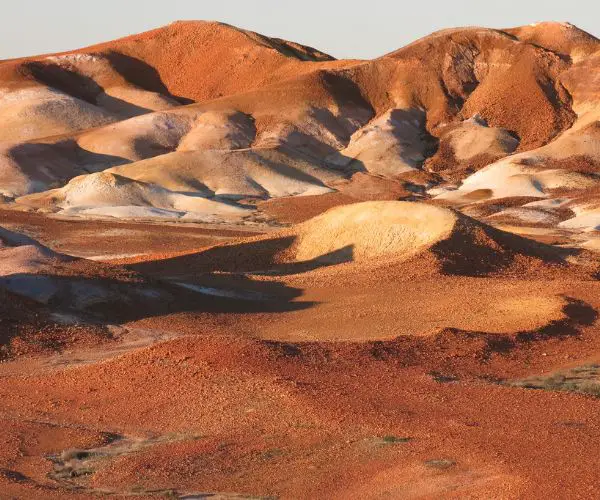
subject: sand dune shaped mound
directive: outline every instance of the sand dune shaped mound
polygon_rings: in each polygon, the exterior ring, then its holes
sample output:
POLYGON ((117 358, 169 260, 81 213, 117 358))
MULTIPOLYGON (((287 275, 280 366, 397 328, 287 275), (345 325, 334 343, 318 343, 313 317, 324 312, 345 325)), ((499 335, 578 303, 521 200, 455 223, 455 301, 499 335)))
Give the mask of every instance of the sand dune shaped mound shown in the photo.
POLYGON ((399 265, 402 272, 437 272, 466 275, 480 275, 494 273, 523 272, 556 269, 565 265, 565 253, 561 250, 495 229, 452 210, 417 202, 387 201, 373 201, 335 207, 312 219, 267 237, 260 237, 241 243, 214 247, 198 254, 196 264, 200 270, 218 270, 238 272, 251 271, 283 270, 294 273, 337 264, 351 263, 368 267, 399 265))
POLYGON ((111 169, 110 172, 144 182, 150 182, 175 191, 188 192, 208 192, 224 198, 236 199, 254 197, 262 198, 283 196, 323 194, 331 191, 326 184, 343 178, 339 173, 322 168, 318 162, 285 147, 252 150, 228 151, 211 150, 188 152, 180 151, 111 169))
POLYGON ((0 134, 0 141, 23 141, 37 138, 69 133, 103 125, 116 121, 118 117, 109 111, 78 98, 49 87, 36 86, 12 90, 0 88, 0 118, 3 124, 0 134))
POLYGON ((248 214, 248 210, 233 203, 209 199, 194 193, 182 193, 174 192, 154 184, 138 181, 112 173, 101 172, 73 178, 65 187, 47 192, 25 196, 18 199, 19 203, 32 207, 57 210, 62 209, 60 213, 67 215, 81 215, 119 217, 169 217, 178 218, 194 214, 207 220, 219 219, 238 218, 248 214))
POLYGON ((457 215, 451 211, 410 202, 365 202, 332 209, 323 214, 296 226, 293 230, 295 240, 291 250, 293 261, 319 260, 335 262, 346 257, 343 256, 345 248, 354 262, 367 262, 372 260, 389 258, 405 260, 416 254, 449 237, 456 223, 457 215))

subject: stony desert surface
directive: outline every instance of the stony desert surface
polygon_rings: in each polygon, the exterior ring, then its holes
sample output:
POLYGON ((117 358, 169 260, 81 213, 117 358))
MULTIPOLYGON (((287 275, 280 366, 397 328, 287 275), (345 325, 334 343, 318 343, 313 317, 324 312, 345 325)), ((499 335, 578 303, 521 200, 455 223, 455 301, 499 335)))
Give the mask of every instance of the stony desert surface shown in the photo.
POLYGON ((599 498, 600 386, 600 40, 570 24, 550 22, 509 29, 457 28, 437 32, 374 60, 338 60, 313 48, 214 22, 185 21, 137 35, 64 53, 0 61, 0 414, 0 499, 123 497, 201 499, 430 499, 445 498, 502 499, 599 498))

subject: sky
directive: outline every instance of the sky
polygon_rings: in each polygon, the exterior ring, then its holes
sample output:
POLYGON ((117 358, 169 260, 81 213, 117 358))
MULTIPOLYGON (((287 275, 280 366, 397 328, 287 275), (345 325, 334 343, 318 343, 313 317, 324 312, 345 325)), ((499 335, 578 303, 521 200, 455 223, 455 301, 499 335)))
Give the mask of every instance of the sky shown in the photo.
POLYGON ((176 20, 202 19, 220 21, 271 36, 283 38, 312 46, 339 58, 374 58, 396 49, 432 32, 443 28, 474 25, 499 28, 505 28, 549 20, 570 22, 600 38, 600 1, 596 0, 350 0, 99 0, 16 0, 2 5, 2 15, 0 19, 0 59, 69 50, 162 26, 176 20))

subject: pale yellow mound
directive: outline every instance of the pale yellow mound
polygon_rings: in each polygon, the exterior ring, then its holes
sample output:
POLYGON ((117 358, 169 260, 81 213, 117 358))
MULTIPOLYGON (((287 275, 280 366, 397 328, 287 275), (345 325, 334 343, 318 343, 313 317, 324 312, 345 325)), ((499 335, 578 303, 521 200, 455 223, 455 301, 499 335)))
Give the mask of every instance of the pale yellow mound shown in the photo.
POLYGON ((329 253, 333 261, 338 260, 336 254, 344 253, 354 261, 366 261, 377 258, 392 256, 396 259, 406 259, 450 236, 458 216, 450 210, 420 203, 393 201, 374 201, 336 207, 317 217, 296 226, 293 231, 296 238, 294 246, 296 261, 307 261, 317 258, 326 259, 329 253))

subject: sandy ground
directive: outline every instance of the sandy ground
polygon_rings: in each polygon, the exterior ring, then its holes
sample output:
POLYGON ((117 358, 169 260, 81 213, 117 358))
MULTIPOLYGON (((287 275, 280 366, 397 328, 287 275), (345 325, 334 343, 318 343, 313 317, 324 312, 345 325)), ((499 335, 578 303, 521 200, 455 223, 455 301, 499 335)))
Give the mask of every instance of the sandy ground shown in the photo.
POLYGON ((150 223, 112 220, 96 220, 65 218, 50 218, 34 213, 0 210, 0 220, 3 227, 27 234, 54 250, 71 255, 102 260, 120 259, 126 257, 159 254, 163 252, 194 250, 230 239, 253 235, 270 229, 262 228, 224 227, 220 225, 205 226, 191 223, 182 225, 163 223, 158 225, 150 223))
POLYGON ((596 317, 600 307, 598 282, 560 271, 553 279, 536 280, 533 276, 488 276, 432 275, 405 279, 397 272, 355 272, 359 262, 309 270, 295 274, 209 273, 191 264, 211 245, 246 241, 251 234, 229 227, 182 227, 170 225, 43 219, 39 215, 4 213, 4 222, 64 251, 95 256, 116 252, 139 255, 122 261, 165 284, 177 300, 154 310, 138 306, 130 311, 100 310, 100 317, 111 323, 102 342, 71 337, 52 348, 34 348, 0 363, 2 410, 0 482, 6 495, 18 498, 88 497, 96 494, 201 495, 301 498, 546 498, 573 492, 573 496, 592 496, 599 476, 595 462, 586 458, 600 441, 597 400, 576 390, 559 391, 543 381, 557 371, 591 365, 600 347, 596 317), (512 384, 535 378, 545 391, 512 384))
POLYGON ((598 64, 600 40, 567 23, 543 23, 504 31, 477 27, 441 31, 372 61, 337 61, 316 49, 213 22, 178 22, 157 30, 70 52, 0 62, 0 140, 0 497, 23 499, 121 497, 336 499, 430 498, 596 498, 598 490, 600 315, 598 64))

